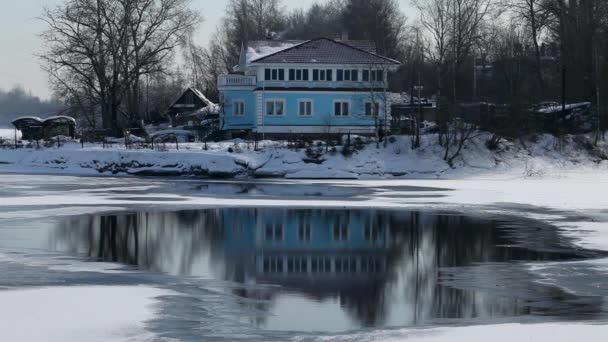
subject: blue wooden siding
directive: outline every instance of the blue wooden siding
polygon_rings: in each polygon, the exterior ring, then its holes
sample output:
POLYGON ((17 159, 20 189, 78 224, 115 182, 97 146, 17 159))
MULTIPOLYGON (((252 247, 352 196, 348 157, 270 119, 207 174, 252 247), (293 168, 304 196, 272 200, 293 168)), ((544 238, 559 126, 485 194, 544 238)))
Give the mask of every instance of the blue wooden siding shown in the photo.
POLYGON ((385 247, 389 243, 387 228, 383 222, 376 222, 371 220, 372 215, 358 214, 333 215, 329 217, 319 217, 319 212, 312 210, 287 211, 269 209, 264 212, 253 209, 246 212, 240 211, 223 211, 225 244, 228 249, 275 249, 296 251, 301 250, 315 250, 327 252, 333 250, 356 249, 375 249, 385 247), (266 239, 266 229, 269 227, 281 229, 281 239, 266 239), (311 229, 310 240, 301 240, 299 232, 300 228, 308 225, 311 229), (347 235, 345 240, 335 239, 335 227, 343 227, 347 235), (374 233, 374 239, 370 238, 370 233, 374 233), (368 234, 366 239, 366 229, 368 234))
POLYGON ((232 90, 223 91, 224 97, 224 129, 233 130, 239 130, 243 129, 248 130, 254 128, 256 114, 255 95, 253 90, 232 90), (234 101, 244 101, 244 116, 234 116, 234 101))
POLYGON ((256 94, 262 94, 264 100, 262 101, 263 125, 276 126, 374 126, 374 117, 365 115, 365 102, 371 102, 373 97, 379 104, 379 117, 383 120, 385 111, 384 94, 380 92, 373 93, 364 91, 358 92, 317 92, 313 90, 309 92, 301 91, 259 91, 255 93, 248 90, 224 90, 225 102, 225 121, 224 129, 230 130, 237 129, 257 129, 256 122, 257 107, 256 100, 256 94), (285 105, 283 116, 266 115, 266 103, 271 100, 283 101, 285 105), (346 101, 350 103, 350 116, 334 116, 334 106, 336 101, 346 101), (312 102, 312 116, 301 116, 299 112, 299 103, 303 100, 308 100, 312 102), (234 115, 233 102, 237 100, 245 100, 245 116, 239 117, 234 115))

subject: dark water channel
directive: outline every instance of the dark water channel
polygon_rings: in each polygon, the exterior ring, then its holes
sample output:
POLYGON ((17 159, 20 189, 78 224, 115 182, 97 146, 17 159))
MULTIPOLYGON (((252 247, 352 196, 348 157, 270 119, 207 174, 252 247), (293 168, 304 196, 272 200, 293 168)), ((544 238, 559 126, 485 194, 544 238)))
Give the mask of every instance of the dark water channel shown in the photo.
MULTIPOLYGON (((460 324, 526 317, 533 319, 591 319, 604 317, 603 296, 577 297, 551 285, 543 285, 526 264, 530 262, 557 262, 599 257, 599 253, 573 248, 553 227, 534 221, 462 216, 446 213, 370 210, 210 209, 172 212, 142 212, 130 214, 83 216, 62 219, 43 229, 21 230, 18 246, 87 257, 93 260, 121 263, 141 270, 171 275, 178 279, 202 279, 206 286, 232 298, 231 318, 257 330, 335 332, 367 328, 412 326, 449 323, 460 324)), ((17 243, 7 240, 9 229, 0 229, 0 247, 9 248, 17 243)), ((200 308, 209 308, 203 299, 200 308)), ((212 304, 221 307, 224 300, 212 304)))

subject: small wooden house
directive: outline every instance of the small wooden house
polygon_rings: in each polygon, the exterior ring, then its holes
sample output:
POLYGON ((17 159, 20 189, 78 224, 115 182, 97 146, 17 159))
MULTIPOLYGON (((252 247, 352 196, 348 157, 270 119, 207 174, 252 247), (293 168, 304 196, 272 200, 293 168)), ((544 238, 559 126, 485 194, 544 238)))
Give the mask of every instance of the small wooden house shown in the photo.
POLYGON ((204 108, 215 106, 212 102, 205 97, 200 91, 194 88, 190 87, 183 92, 171 105, 168 110, 168 113, 171 119, 173 126, 183 125, 187 125, 188 117, 204 108))

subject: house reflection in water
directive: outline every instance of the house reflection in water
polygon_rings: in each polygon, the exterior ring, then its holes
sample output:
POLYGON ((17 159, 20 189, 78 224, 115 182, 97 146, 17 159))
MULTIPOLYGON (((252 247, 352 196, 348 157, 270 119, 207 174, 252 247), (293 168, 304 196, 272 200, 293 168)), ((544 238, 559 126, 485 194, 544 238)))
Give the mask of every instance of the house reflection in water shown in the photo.
POLYGON ((289 211, 277 209, 257 210, 240 210, 226 210, 224 215, 225 253, 227 258, 232 259, 237 255, 248 264, 244 269, 246 282, 251 282, 276 284, 299 290, 314 297, 321 297, 345 290, 354 290, 363 288, 371 283, 382 280, 386 275, 389 253, 396 246, 391 241, 391 233, 385 216, 355 211, 333 212, 314 210, 305 210, 289 211))
MULTIPOLYGON (((247 321, 264 328, 273 330, 340 331, 375 326, 415 326, 439 319, 485 319, 493 317, 516 316, 539 312, 529 303, 535 298, 546 302, 563 295, 561 290, 531 282, 526 285, 526 301, 477 289, 485 282, 490 282, 492 289, 506 276, 500 267, 479 268, 473 265, 519 261, 542 261, 574 257, 526 247, 524 242, 507 229, 512 224, 467 217, 403 211, 302 209, 216 209, 162 213, 145 213, 71 218, 62 222, 51 232, 50 249, 67 252, 84 253, 99 259, 133 264, 145 269, 180 275, 189 275, 242 284, 229 289, 240 298, 239 304, 249 309, 247 321), (462 266, 469 267, 470 274, 482 277, 469 289, 442 285, 440 270, 462 266)), ((561 241, 556 231, 531 229, 525 240, 552 244, 561 241)))

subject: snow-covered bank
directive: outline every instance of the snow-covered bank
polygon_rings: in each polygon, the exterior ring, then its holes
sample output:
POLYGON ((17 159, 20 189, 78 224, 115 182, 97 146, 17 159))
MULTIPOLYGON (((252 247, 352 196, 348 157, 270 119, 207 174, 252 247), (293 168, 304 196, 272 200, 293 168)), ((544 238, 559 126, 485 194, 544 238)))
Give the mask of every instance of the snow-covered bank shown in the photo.
MULTIPOLYGON (((105 148, 90 145, 83 148, 77 143, 69 143, 59 148, 0 150, 0 172, 98 175, 180 176, 239 177, 271 177, 301 179, 350 179, 387 178, 426 179, 500 176, 529 178, 560 177, 563 173, 573 171, 603 172, 608 171, 608 148, 606 144, 594 149, 588 137, 566 137, 561 141, 549 135, 538 136, 525 141, 503 142, 497 150, 489 150, 485 144, 489 138, 489 134, 480 134, 470 141, 451 167, 443 160, 444 150, 437 143, 437 137, 433 135, 424 136, 422 148, 412 150, 410 137, 403 136, 390 138, 390 142, 377 148, 374 143, 360 144, 351 155, 340 153, 342 147, 328 151, 320 145, 297 149, 287 147, 285 142, 262 142, 264 149, 255 152, 252 145, 239 141, 210 143, 205 151, 202 143, 181 144, 179 150, 156 151, 148 150, 128 150, 119 147, 105 148)), ((167 148, 175 148, 169 144, 167 148)))
POLYGON ((375 332, 366 334, 358 334, 330 337, 320 340, 325 341, 366 341, 405 342, 440 341, 461 342, 483 342, 492 341, 496 342, 531 341, 571 342, 575 341, 598 342, 605 341, 608 330, 608 325, 598 324, 560 324, 548 323, 546 324, 515 324, 489 325, 434 329, 411 329, 375 332))
POLYGON ((154 335, 146 331, 144 322, 154 318, 154 298, 163 295, 166 291, 149 287, 103 286, 88 286, 86 287, 58 287, 22 290, 10 290, 0 291, 0 320, 2 328, 2 339, 6 341, 21 341, 26 342, 43 341, 56 342, 77 341, 148 341, 154 339, 154 335))

